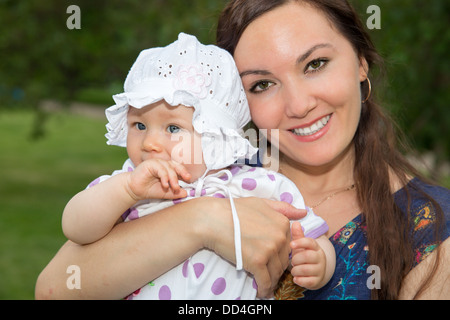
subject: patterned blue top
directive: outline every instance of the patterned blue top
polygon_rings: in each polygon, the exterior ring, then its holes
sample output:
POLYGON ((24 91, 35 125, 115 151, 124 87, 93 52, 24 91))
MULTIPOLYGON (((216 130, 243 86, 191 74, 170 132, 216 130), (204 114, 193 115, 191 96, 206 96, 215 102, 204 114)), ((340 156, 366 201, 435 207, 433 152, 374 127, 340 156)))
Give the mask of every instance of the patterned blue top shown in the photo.
MULTIPOLYGON (((368 250, 365 226, 362 222, 362 215, 360 214, 329 238, 336 250, 336 269, 334 275, 327 285, 318 290, 312 291, 305 290, 301 299, 338 300, 367 300, 371 298, 371 291, 368 286, 373 286, 372 277, 373 271, 367 259, 368 250)), ((434 232, 433 225, 435 221, 435 210, 432 204, 417 191, 410 191, 412 200, 411 211, 414 227, 412 231, 414 242, 415 257, 414 266, 421 262, 435 249, 439 242, 448 238, 450 234, 450 190, 442 187, 429 185, 414 177, 409 184, 426 192, 438 202, 444 212, 446 224, 441 239, 436 241, 433 236, 434 232)), ((407 201, 406 192, 403 188, 394 194, 397 205, 406 213, 407 201)))

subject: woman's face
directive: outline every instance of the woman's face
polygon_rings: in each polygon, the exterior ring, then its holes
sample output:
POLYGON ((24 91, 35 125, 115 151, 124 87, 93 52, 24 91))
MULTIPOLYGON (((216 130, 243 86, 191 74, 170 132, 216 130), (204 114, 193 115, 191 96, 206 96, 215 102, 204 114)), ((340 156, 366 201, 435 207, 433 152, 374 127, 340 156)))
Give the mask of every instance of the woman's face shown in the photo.
POLYGON ((365 60, 361 62, 349 41, 337 32, 323 13, 307 5, 292 2, 264 14, 252 22, 243 33, 237 45, 234 56, 246 91, 254 123, 261 129, 279 129, 279 137, 277 142, 274 134, 267 136, 273 145, 279 144, 280 151, 286 156, 300 165, 311 166, 321 166, 331 163, 351 150, 350 146, 359 122, 361 103, 360 83, 366 79, 367 64, 365 60))

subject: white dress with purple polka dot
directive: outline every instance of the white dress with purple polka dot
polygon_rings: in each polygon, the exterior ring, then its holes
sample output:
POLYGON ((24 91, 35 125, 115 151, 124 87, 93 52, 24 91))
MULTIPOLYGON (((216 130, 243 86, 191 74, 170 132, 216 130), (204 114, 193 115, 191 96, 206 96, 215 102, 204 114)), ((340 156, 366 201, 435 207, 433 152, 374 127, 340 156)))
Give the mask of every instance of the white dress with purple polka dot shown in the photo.
MULTIPOLYGON (((236 266, 209 250, 205 249, 196 253, 180 265, 175 267, 148 284, 129 295, 127 299, 179 300, 210 299, 230 300, 238 299, 247 300, 256 299, 257 286, 252 276, 244 270, 236 270, 236 266)), ((188 191, 188 196, 182 199, 172 200, 158 200, 152 199, 139 202, 124 214, 125 221, 133 220, 183 201, 187 201, 198 196, 207 196, 225 198, 230 194, 235 198, 255 196, 268 199, 285 201, 298 208, 305 208, 304 200, 294 183, 281 174, 258 167, 252 167, 244 165, 232 165, 225 175, 223 170, 217 173, 206 176, 200 189, 196 187, 196 183, 187 185, 180 181, 180 185, 188 191), (213 179, 215 183, 208 183, 213 179)), ((306 237, 317 238, 329 229, 324 220, 317 216, 308 207, 308 214, 300 221, 306 237)), ((127 159, 122 169, 115 171, 112 175, 133 170, 134 166, 131 161, 127 159)), ((112 176, 102 176, 93 181, 89 187, 105 180, 112 176)))

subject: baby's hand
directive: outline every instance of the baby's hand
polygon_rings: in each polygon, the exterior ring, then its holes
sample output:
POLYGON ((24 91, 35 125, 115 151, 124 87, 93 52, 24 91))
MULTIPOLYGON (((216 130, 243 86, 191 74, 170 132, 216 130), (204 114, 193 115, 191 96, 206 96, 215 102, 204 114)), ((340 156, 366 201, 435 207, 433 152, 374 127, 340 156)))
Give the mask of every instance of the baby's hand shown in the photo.
POLYGON ((149 159, 138 165, 128 176, 127 185, 127 189, 131 197, 137 201, 145 199, 155 198, 156 199, 172 199, 183 198, 187 196, 187 192, 179 186, 178 181, 179 177, 182 180, 187 182, 191 177, 185 166, 177 162, 158 159, 149 159))
POLYGON ((294 222, 291 228, 292 242, 291 240, 292 258, 292 268, 291 273, 293 277, 293 281, 298 285, 305 288, 313 290, 321 287, 321 283, 325 275, 326 267, 326 256, 324 252, 317 242, 317 241, 311 238, 306 238, 299 222, 294 222))

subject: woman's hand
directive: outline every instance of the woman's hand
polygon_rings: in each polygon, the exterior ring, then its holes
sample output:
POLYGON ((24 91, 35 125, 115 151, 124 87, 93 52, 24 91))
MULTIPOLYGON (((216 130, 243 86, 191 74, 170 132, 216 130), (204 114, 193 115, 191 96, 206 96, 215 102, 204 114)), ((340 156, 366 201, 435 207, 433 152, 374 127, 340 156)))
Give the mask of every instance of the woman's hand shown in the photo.
MULTIPOLYGON (((271 297, 280 277, 289 264, 290 244, 291 239, 289 219, 295 220, 303 218, 306 214, 306 210, 297 209, 287 203, 251 197, 234 199, 240 222, 241 230, 241 238, 244 269, 253 274, 258 285, 258 297, 271 297)), ((203 219, 205 231, 204 236, 205 241, 204 246, 214 251, 229 261, 235 262, 233 227, 230 204, 228 199, 220 199, 224 201, 211 201, 210 208, 212 214, 206 214, 203 219)))

